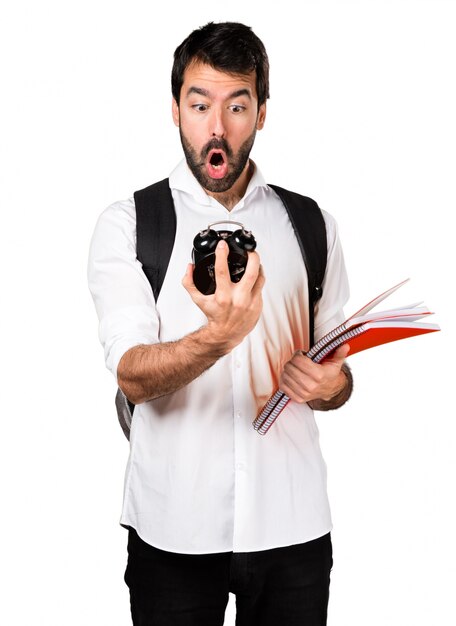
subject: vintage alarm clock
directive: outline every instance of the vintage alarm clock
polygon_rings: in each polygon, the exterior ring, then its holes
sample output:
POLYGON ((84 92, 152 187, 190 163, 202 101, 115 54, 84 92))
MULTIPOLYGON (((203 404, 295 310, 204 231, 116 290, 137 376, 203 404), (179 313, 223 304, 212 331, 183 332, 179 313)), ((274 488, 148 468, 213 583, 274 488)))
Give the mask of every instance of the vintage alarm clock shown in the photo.
POLYGON ((225 240, 229 248, 228 265, 232 282, 239 282, 244 274, 248 258, 248 252, 255 250, 256 242, 251 232, 245 229, 242 223, 219 221, 209 225, 206 229, 199 232, 195 237, 193 243, 192 259, 195 266, 193 276, 194 282, 199 291, 206 295, 214 293, 216 287, 214 266, 215 262, 215 248, 220 240, 225 240), (234 224, 241 227, 235 231, 227 230, 214 230, 213 227, 219 224, 234 224))

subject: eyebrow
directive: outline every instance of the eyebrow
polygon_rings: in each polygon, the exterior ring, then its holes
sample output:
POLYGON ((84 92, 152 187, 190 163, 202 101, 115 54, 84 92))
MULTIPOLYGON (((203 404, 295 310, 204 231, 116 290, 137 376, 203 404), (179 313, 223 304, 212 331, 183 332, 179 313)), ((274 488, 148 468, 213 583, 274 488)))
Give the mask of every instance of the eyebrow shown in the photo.
MULTIPOLYGON (((193 93, 207 97, 210 97, 210 93, 208 90, 195 86, 191 86, 187 92, 187 97, 193 93)), ((235 91, 230 94, 227 99, 237 98, 241 96, 245 96, 250 99, 252 98, 250 90, 244 88, 235 91)))

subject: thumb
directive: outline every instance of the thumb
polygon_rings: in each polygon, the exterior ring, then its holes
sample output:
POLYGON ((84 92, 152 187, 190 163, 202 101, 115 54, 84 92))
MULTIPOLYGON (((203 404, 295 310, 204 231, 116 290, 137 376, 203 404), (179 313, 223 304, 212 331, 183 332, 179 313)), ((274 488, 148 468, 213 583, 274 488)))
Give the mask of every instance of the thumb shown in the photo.
POLYGON ((343 344, 343 345, 336 349, 329 359, 332 363, 336 363, 342 366, 343 362, 348 355, 350 350, 350 346, 347 344, 343 344))

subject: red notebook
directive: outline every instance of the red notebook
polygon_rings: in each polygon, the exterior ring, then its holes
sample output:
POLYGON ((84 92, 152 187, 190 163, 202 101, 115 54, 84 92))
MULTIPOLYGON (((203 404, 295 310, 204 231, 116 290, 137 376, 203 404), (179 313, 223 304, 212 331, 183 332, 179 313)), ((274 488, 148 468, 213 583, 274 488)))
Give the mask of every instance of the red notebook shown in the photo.
MULTIPOLYGON (((440 330, 439 325, 426 323, 418 321, 433 313, 427 308, 418 303, 394 309, 378 312, 371 312, 373 308, 406 283, 407 279, 378 296, 350 317, 342 324, 328 333, 305 354, 316 363, 320 363, 342 345, 347 343, 350 347, 349 356, 358 352, 383 344, 415 336, 440 330)), ((277 390, 264 407, 252 424, 259 434, 264 434, 268 431, 290 399, 283 391, 277 390)))

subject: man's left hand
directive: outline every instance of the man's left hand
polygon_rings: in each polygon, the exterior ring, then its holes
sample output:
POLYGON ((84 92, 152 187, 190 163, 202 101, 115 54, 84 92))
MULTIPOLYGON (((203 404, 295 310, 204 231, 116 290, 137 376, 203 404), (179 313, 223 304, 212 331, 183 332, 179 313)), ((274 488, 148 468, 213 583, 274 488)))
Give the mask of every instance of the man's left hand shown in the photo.
POLYGON ((301 351, 296 352, 290 360, 286 363, 280 379, 279 385, 281 390, 294 401, 301 403, 307 402, 311 403, 315 400, 322 400, 326 402, 339 395, 347 384, 347 378, 341 368, 349 351, 349 346, 345 345, 340 347, 328 358, 321 364, 315 363, 301 351))

